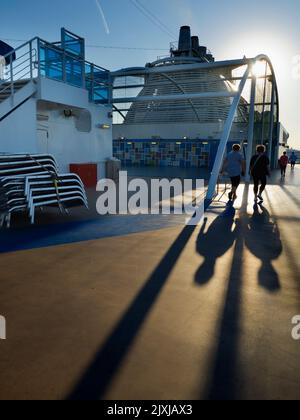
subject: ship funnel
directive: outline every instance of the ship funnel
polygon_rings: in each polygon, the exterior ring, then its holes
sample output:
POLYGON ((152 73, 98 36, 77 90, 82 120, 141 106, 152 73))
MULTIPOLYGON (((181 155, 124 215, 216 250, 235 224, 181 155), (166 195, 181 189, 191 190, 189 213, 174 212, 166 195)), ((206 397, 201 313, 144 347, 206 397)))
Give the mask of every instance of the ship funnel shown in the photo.
POLYGON ((199 37, 197 36, 193 36, 191 39, 192 45, 192 49, 197 51, 198 53, 199 47, 199 37))
POLYGON ((199 52, 201 57, 206 57, 207 53, 207 47, 205 46, 200 46, 199 48, 199 52))
POLYGON ((189 52, 191 49, 191 28, 188 26, 182 26, 180 30, 180 32, 178 50, 184 52, 189 52))
POLYGON ((207 48, 206 46, 200 46, 199 40, 199 36, 191 36, 191 30, 190 26, 183 26, 180 28, 180 32, 178 45, 178 49, 174 48, 173 44, 171 44, 171 50, 170 48, 171 57, 181 58, 195 58, 202 62, 214 62, 215 60, 213 56, 207 48))

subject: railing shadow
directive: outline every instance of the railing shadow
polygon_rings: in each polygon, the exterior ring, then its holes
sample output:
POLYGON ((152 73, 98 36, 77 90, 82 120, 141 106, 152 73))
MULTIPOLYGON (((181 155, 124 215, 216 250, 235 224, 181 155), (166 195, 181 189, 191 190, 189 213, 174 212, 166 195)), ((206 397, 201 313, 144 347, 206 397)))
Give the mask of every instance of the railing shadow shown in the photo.
POLYGON ((300 208, 300 200, 295 197, 286 186, 282 186, 282 189, 284 192, 294 203, 295 204, 300 208))
MULTIPOLYGON (((92 362, 67 398, 73 400, 92 400, 104 398, 119 368, 127 355, 152 308, 166 284, 175 265, 193 234, 197 226, 186 226, 167 252, 116 326, 111 334, 99 351, 92 362)), ((217 252, 215 260, 221 256, 235 243, 234 252, 223 314, 219 333, 216 357, 211 378, 207 387, 206 394, 207 399, 236 399, 238 395, 238 378, 240 374, 237 366, 239 350, 242 290, 243 282, 243 260, 245 243, 244 236, 248 229, 248 219, 247 210, 249 186, 245 185, 239 221, 229 240, 226 236, 224 247, 217 252)), ((224 233, 225 236, 232 228, 233 220, 223 220, 226 226, 224 233)), ((205 276, 201 278, 207 281, 212 277, 213 273, 208 271, 205 276)), ((213 227, 212 232, 219 232, 216 224, 216 231, 213 227)))
POLYGON ((218 345, 212 375, 209 381, 205 394, 206 399, 213 400, 235 400, 239 398, 240 383, 242 379, 238 364, 239 356, 239 345, 241 329, 241 312, 242 290, 244 280, 243 263, 245 247, 258 259, 262 261, 262 266, 258 274, 258 280, 260 285, 271 292, 278 291, 281 287, 278 274, 272 265, 272 261, 277 259, 282 253, 282 244, 278 227, 276 223, 272 221, 269 213, 264 206, 254 206, 254 212, 251 218, 248 215, 247 210, 249 190, 249 185, 246 185, 243 196, 242 205, 240 212, 240 218, 237 222, 236 238, 225 303, 218 339, 218 345))
MULTIPOLYGON (((300 272, 299 263, 297 259, 297 250, 293 249, 287 236, 283 236, 284 246, 286 257, 287 255, 288 263, 291 268, 291 275, 289 276, 289 280, 293 280, 296 287, 299 292, 300 290, 300 285, 299 281, 300 277, 300 272)), ((271 199, 267 191, 266 194, 268 202, 268 205, 272 213, 272 216, 277 223, 280 221, 287 223, 299 224, 300 220, 300 217, 292 216, 281 216, 277 214, 271 199)))
MULTIPOLYGON (((215 360, 212 375, 207 387, 205 394, 205 399, 212 400, 226 400, 235 399, 237 392, 237 364, 239 348, 238 344, 239 340, 240 326, 240 316, 241 308, 240 306, 243 280, 243 264, 242 264, 244 249, 244 241, 241 232, 242 217, 241 220, 237 222, 235 247, 229 279, 227 293, 225 299, 225 305, 222 317, 215 360)), ((249 189, 249 185, 245 185, 242 203, 241 216, 247 213, 247 208, 249 189)))
POLYGON ((197 226, 186 226, 168 251, 136 297, 103 346, 99 351, 95 358, 67 399, 72 400, 93 400, 102 399, 122 362, 126 356, 138 333, 165 285, 177 261, 191 237, 197 226))

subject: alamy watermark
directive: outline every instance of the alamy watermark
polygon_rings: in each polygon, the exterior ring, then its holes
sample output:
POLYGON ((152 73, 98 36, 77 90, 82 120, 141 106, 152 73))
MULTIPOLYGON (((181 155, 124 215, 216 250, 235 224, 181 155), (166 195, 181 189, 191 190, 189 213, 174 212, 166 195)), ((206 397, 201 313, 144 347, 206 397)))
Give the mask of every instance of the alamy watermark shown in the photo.
POLYGON ((5 317, 1 316, 0 317, 0 340, 6 340, 6 321, 5 317))
POLYGON ((179 215, 186 215, 185 224, 194 226, 200 224, 204 215, 204 180, 200 179, 194 181, 191 179, 150 179, 149 182, 141 178, 128 179, 128 173, 122 170, 119 175, 119 182, 109 179, 100 180, 97 185, 97 192, 101 193, 97 201, 96 206, 98 214, 103 215, 114 215, 118 214, 123 215, 150 215, 168 215, 172 214, 179 215))
POLYGON ((300 315, 297 315, 293 317, 292 321, 292 325, 294 326, 292 330, 292 338, 295 340, 300 340, 300 315))
POLYGON ((300 80, 300 55, 297 55, 292 58, 292 75, 293 79, 298 80, 300 80))

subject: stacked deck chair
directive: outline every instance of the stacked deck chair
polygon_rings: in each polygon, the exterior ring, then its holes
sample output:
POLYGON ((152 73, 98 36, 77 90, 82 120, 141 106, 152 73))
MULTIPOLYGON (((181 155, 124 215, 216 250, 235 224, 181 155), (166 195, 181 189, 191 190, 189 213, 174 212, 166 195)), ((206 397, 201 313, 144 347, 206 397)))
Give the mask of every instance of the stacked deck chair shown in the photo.
POLYGON ((88 209, 88 203, 85 190, 81 180, 76 174, 59 174, 57 164, 54 157, 50 155, 0 155, 0 226, 6 225, 10 228, 11 215, 16 212, 23 212, 29 219, 33 225, 35 221, 35 214, 36 208, 50 207, 58 207, 61 212, 68 213, 68 208, 79 206, 84 206, 88 209))

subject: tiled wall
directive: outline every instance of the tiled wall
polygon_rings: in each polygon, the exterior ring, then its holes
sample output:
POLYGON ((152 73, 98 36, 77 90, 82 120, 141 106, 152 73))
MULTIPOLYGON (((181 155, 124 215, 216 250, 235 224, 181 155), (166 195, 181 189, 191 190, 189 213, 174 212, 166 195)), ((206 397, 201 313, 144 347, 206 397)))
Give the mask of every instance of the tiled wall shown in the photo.
POLYGON ((122 161, 122 164, 128 166, 158 166, 165 167, 169 166, 186 168, 195 167, 210 167, 211 153, 215 154, 213 151, 212 143, 198 140, 184 140, 180 141, 172 140, 114 140, 114 156, 122 161))

